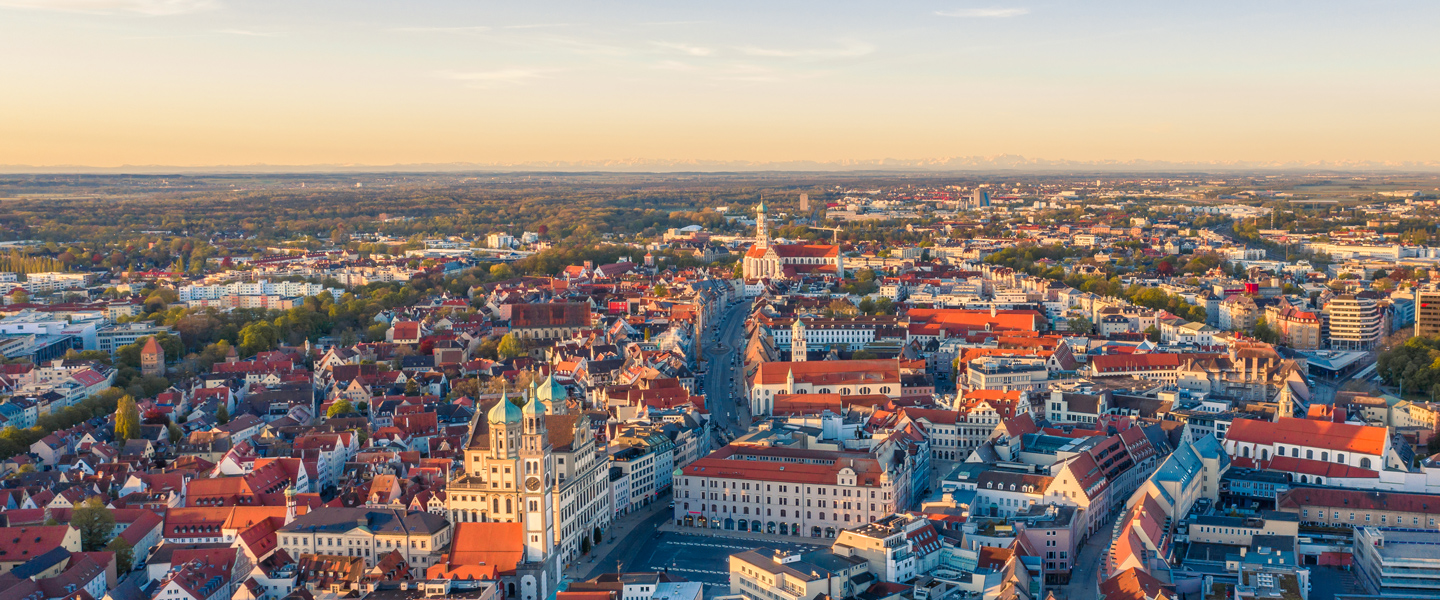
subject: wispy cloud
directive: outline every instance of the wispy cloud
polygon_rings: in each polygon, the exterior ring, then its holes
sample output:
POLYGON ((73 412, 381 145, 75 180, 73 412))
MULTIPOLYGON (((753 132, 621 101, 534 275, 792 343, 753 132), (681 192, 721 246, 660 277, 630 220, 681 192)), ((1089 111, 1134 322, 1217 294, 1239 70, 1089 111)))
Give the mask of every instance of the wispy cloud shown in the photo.
POLYGON ((682 71, 689 72, 699 70, 696 66, 685 62, 674 60, 664 60, 655 64, 653 68, 662 70, 675 71, 682 71))
POLYGON ((944 11, 937 11, 935 14, 939 16, 961 18, 1006 18, 1024 15, 1030 12, 1029 8, 1020 7, 1006 8, 993 7, 991 8, 979 8, 959 9, 944 11))
POLYGON ((515 67, 485 71, 461 72, 442 72, 437 75, 443 78, 463 82, 469 87, 481 89, 487 89, 524 84, 535 80, 544 78, 555 70, 549 69, 515 67))
POLYGON ((536 24, 525 24, 504 26, 505 29, 529 29, 552 28, 559 28, 576 26, 576 24, 566 23, 540 23, 536 24))
POLYGON ((679 43, 653 41, 652 44, 659 47, 677 51, 693 56, 710 56, 715 52, 710 48, 679 43))
POLYGON ((256 37, 277 37, 282 34, 278 32, 266 32, 238 29, 226 29, 222 30, 217 30, 218 33, 233 35, 256 37))
POLYGON ((106 14, 115 13, 128 13, 158 16, 174 15, 211 9, 219 7, 219 0, 0 0, 0 7, 106 14))
POLYGON ((806 59, 832 59, 858 57, 873 53, 876 49, 873 45, 862 43, 855 43, 837 48, 789 49, 768 48, 749 46, 737 48, 743 53, 751 56, 764 57, 806 59))
POLYGON ((406 33, 442 33, 465 34, 483 33, 491 30, 493 28, 486 26, 413 26, 411 27, 400 27, 391 29, 391 31, 406 33))

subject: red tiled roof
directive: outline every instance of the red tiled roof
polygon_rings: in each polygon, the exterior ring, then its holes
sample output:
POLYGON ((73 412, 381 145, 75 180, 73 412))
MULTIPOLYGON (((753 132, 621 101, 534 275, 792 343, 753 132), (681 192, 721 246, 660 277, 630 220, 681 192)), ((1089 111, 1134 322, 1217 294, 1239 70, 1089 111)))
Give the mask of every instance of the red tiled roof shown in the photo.
POLYGON ((885 383, 898 384, 900 380, 898 363, 893 360, 844 360, 838 361, 773 362, 761 363, 756 378, 757 383, 766 385, 783 384, 787 381, 788 374, 793 372, 796 383, 809 383, 813 385, 868 384, 881 384, 885 383))
POLYGON ((1440 514, 1440 496, 1391 492, 1380 492, 1320 487, 1293 488, 1277 498, 1277 507, 1282 509, 1291 508, 1298 510, 1304 506, 1336 507, 1365 510, 1376 510, 1430 514, 1440 514))
POLYGON ((1276 422, 1248 419, 1236 419, 1226 433, 1227 441, 1261 444, 1265 445, 1284 444, 1353 452, 1377 456, 1383 453, 1386 441, 1387 428, 1315 420, 1281 417, 1276 422))

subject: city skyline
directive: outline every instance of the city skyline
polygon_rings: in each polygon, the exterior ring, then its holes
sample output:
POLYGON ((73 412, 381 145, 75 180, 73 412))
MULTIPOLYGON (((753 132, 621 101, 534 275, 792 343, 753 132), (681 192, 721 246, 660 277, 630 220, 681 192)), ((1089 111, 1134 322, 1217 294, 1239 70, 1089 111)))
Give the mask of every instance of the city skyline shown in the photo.
POLYGON ((182 166, 541 165, 614 168, 696 164, 752 168, 799 165, 985 168, 1016 162, 1024 167, 1078 165, 1358 166, 1432 169, 1439 165, 1440 52, 1423 27, 1440 17, 1440 7, 1414 1, 1359 6, 1331 3, 1160 7, 1137 3, 919 2, 900 5, 735 3, 698 7, 640 3, 602 7, 571 3, 536 6, 473 6, 450 2, 322 4, 188 0, 0 0, 0 51, 19 58, 0 66, 10 92, 0 97, 0 165, 18 167, 155 165, 182 166))

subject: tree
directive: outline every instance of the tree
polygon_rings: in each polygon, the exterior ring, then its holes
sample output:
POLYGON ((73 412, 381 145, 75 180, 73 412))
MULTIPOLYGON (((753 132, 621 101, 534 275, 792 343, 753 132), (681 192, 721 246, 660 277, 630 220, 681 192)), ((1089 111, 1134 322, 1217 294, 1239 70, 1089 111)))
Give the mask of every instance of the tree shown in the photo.
POLYGON ((876 309, 876 304, 871 298, 867 297, 862 299, 858 307, 863 314, 870 315, 875 313, 876 309))
POLYGON ((652 295, 657 298, 666 298, 669 294, 668 289, 663 283, 655 285, 652 291, 652 295))
POLYGON ((169 423, 167 426, 167 433, 171 444, 177 444, 183 437, 183 432, 179 426, 173 423, 169 423))
POLYGON ((105 547, 106 551, 115 553, 117 567, 117 571, 122 574, 127 573, 134 568, 134 554, 133 547, 122 537, 115 535, 105 547))
POLYGON ((581 539, 580 550, 582 554, 588 554, 591 548, 591 543, 589 537, 585 537, 581 539))
POLYGON ((407 379, 404 395, 409 396, 418 396, 420 390, 418 382, 415 378, 407 379))
POLYGON ((510 266, 503 264, 497 264, 490 267, 489 272, 491 279, 498 280, 508 279, 513 277, 513 272, 510 266))
POLYGON ((115 519, 113 513, 105 507, 100 498, 91 496, 72 511, 70 526, 79 530, 81 535, 82 551, 91 552, 103 550, 110 541, 113 534, 115 519))
POLYGON ((894 302, 889 297, 882 297, 875 303, 876 314, 880 314, 891 315, 895 314, 894 302))
POLYGON ((1261 317, 1257 319, 1252 332, 1254 337, 1260 341, 1272 344, 1279 342, 1279 335, 1268 324, 1265 318, 1261 317))
POLYGON ((356 412, 350 401, 346 399, 341 399, 331 404, 326 413, 326 418, 333 418, 342 415, 356 412))
POLYGON ((1145 329, 1144 333, 1149 341, 1158 343, 1161 339, 1161 333, 1153 324, 1145 329))
POLYGON ((859 309, 854 305, 848 301, 842 298, 838 298, 827 304, 826 313, 832 317, 852 317, 859 314, 859 309))
POLYGON ((1092 330, 1093 324, 1089 318, 1084 316, 1077 316, 1067 320, 1067 327, 1068 331, 1083 334, 1089 334, 1092 330))
POLYGON ((526 353, 522 343, 513 333, 507 333, 502 338, 497 348, 498 355, 503 360, 515 358, 523 355, 526 353))
POLYGON ((603 540, 602 533, 599 527, 595 527, 592 536, 595 544, 599 544, 603 540))
POLYGON ((117 440, 124 441, 136 438, 139 434, 140 418, 138 408, 133 397, 125 394, 119 401, 114 415, 115 421, 115 436, 117 440))
POLYGON ((222 402, 219 406, 215 414, 216 421, 220 424, 226 424, 231 419, 227 408, 222 402))

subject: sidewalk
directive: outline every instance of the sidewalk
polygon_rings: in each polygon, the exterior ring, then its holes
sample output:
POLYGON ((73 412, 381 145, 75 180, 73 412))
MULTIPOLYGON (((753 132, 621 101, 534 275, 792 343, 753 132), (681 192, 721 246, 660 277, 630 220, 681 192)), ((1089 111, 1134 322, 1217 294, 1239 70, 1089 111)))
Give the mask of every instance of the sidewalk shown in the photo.
POLYGON ((642 527, 660 515, 665 515, 661 522, 668 522, 673 511, 668 506, 671 496, 667 493, 647 506, 615 519, 604 533, 604 539, 599 545, 591 549, 590 553, 578 556, 564 571, 566 578, 572 580, 586 580, 597 574, 615 571, 617 558, 623 561, 629 558, 621 553, 617 555, 617 551, 636 545, 640 536, 653 534, 653 527, 642 527))
POLYGON ((671 520, 659 527, 659 531, 687 535, 723 539, 746 540, 773 543, 786 543, 825 546, 829 546, 833 540, 825 538, 771 534, 760 532, 746 532, 731 530, 678 526, 671 520))

